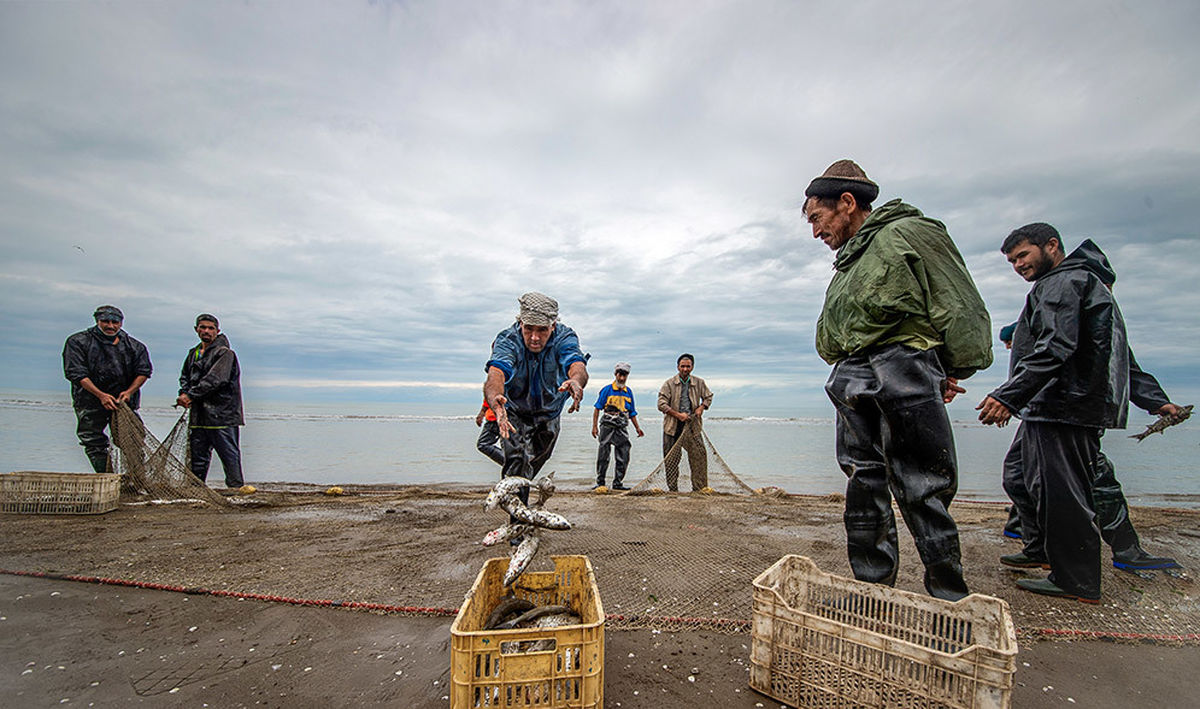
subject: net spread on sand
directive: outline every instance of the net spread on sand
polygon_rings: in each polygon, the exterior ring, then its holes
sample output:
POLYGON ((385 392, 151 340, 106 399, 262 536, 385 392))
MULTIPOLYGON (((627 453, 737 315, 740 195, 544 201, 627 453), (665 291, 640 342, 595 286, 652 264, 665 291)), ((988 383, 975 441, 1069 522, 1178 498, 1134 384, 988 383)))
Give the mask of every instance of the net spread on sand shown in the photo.
POLYGON ((736 476, 699 425, 694 421, 689 421, 684 427, 682 433, 654 470, 624 494, 629 495, 657 494, 676 491, 751 495, 755 491, 736 476))
POLYGON ((161 443, 145 426, 137 414, 125 405, 121 405, 113 414, 111 426, 113 445, 110 455, 110 465, 113 472, 121 474, 121 500, 153 499, 158 500, 198 500, 222 507, 230 507, 226 499, 192 474, 189 467, 188 434, 188 413, 184 413, 161 443))
MULTIPOLYGON (((593 563, 610 629, 654 628, 659 629, 705 628, 722 632, 746 632, 751 618, 751 581, 786 553, 810 557, 825 571, 848 575, 840 495, 789 496, 774 488, 757 495, 733 473, 701 430, 674 449, 680 493, 668 493, 668 456, 626 495, 559 494, 550 506, 573 522, 571 531, 548 533, 530 571, 551 570, 553 554, 585 554, 593 563), (714 494, 690 494, 694 468, 700 475, 694 484, 714 489, 714 494)), ((347 484, 344 498, 258 494, 266 508, 237 515, 237 528, 255 540, 260 553, 232 559, 226 554, 195 551, 187 567, 179 567, 176 547, 138 546, 139 567, 148 580, 308 598, 349 599, 415 607, 457 607, 484 559, 504 553, 477 543, 498 521, 481 507, 486 490, 468 492, 434 487, 385 490, 347 484), (292 537, 317 539, 320 553, 306 557, 304 573, 289 574, 277 563, 292 537), (437 530, 439 544, 411 535, 413 530, 437 530), (268 509, 326 503, 306 512, 268 509), (354 555, 356 573, 346 574, 346 555, 354 555)), ((1200 613, 1191 569, 1200 568, 1200 552, 1192 532, 1200 522, 1194 511, 1135 509, 1139 531, 1152 552, 1175 554, 1189 572, 1179 579, 1159 572, 1149 579, 1114 570, 1104 558, 1104 603, 1097 608, 1016 591, 1016 578, 1042 576, 1001 567, 997 557, 1020 548, 1000 535, 1005 517, 1003 504, 954 504, 970 589, 1009 601, 1018 629, 1035 634, 1097 634, 1133 642, 1165 638, 1165 642, 1200 643, 1200 613)), ((153 438, 132 412, 123 409, 114 418, 114 470, 125 475, 126 494, 166 499, 203 499, 221 510, 230 509, 225 500, 191 475, 186 464, 187 419, 182 419, 162 443, 153 438)), ((906 529, 900 525, 901 588, 922 593, 922 566, 906 529)), ((129 575, 127 565, 119 558, 115 567, 86 570, 129 575)), ((174 510, 172 517, 209 514, 209 510, 174 510)), ((110 524, 104 533, 120 536, 123 530, 110 524)), ((109 545, 120 549, 126 543, 114 538, 109 545)))

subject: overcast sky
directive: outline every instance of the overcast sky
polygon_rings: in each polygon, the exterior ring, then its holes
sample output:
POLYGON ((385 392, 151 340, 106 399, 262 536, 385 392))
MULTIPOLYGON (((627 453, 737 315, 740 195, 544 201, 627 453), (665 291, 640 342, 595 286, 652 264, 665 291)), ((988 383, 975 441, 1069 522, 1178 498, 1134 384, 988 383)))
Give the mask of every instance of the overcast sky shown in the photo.
MULTIPOLYGON (((592 358, 593 396, 617 360, 632 361, 634 391, 658 388, 682 350, 696 353, 697 369, 729 409, 821 406, 827 369, 811 343, 833 255, 812 237, 797 208, 807 182, 838 158, 854 158, 882 188, 879 203, 899 196, 949 226, 999 327, 1016 318, 1028 288, 997 252, 1004 235, 1023 223, 1046 220, 1061 229, 1069 250, 1090 236, 1107 252, 1118 273, 1117 293, 1140 361, 1178 401, 1199 392, 1200 306, 1196 211, 1200 201, 1200 6, 1192 2, 576 2, 204 2, 0 3, 0 320, 0 388, 63 390, 60 353, 65 336, 89 326, 95 305, 112 302, 125 310, 127 331, 148 345, 158 370, 146 393, 169 404, 198 311, 214 312, 238 353, 252 397, 476 401, 491 340, 515 316, 517 295, 531 289, 553 294, 592 358)), ((1008 357, 998 348, 996 366, 972 379, 958 419, 1003 377, 1008 357)))

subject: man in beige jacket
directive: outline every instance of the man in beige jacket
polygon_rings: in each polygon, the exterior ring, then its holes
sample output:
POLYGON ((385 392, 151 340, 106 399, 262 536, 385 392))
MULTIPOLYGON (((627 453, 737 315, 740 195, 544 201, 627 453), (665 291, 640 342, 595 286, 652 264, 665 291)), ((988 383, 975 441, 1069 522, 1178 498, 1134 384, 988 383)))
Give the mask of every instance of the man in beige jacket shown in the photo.
POLYGON ((691 374, 694 366, 694 357, 684 352, 677 360, 678 374, 665 381, 658 394, 658 409, 664 413, 663 440, 664 467, 669 491, 678 491, 679 462, 682 456, 680 448, 688 453, 688 464, 691 471, 692 491, 699 491, 707 486, 707 456, 701 433, 703 412, 711 406, 713 394, 702 379, 691 374))

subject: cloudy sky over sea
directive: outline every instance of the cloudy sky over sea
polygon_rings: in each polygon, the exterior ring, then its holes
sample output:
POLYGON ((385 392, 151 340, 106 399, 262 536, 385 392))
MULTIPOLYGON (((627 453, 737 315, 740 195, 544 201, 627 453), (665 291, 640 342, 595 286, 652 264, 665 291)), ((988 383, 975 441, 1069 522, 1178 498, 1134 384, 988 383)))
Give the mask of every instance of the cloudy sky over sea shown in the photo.
MULTIPOLYGON (((1015 318, 1027 289, 996 249, 1009 230, 1033 220, 1054 223, 1072 247, 1091 236, 1106 250, 1118 273, 1117 292, 1139 360, 1175 394, 1199 393, 1200 308, 1197 206, 1200 202, 1200 4, 1184 2, 526 2, 117 2, 100 3, 0 2, 0 321, 0 388, 62 390, 60 351, 66 334, 89 327, 95 305, 114 302, 125 311, 127 331, 149 345, 159 373, 145 391, 169 402, 196 312, 215 312, 241 359, 248 390, 260 397, 475 401, 491 338, 513 318, 519 293, 538 289, 559 298, 563 320, 579 332, 598 385, 620 358, 634 363, 634 388, 655 389, 685 349, 724 402, 742 409, 821 404, 827 371, 811 342, 833 255, 810 234, 797 208, 807 181, 837 158, 852 157, 882 186, 880 202, 899 196, 949 225, 999 326, 1015 318)), ((1002 378, 1007 358, 1000 349, 993 369, 967 382, 971 406, 1002 378)))

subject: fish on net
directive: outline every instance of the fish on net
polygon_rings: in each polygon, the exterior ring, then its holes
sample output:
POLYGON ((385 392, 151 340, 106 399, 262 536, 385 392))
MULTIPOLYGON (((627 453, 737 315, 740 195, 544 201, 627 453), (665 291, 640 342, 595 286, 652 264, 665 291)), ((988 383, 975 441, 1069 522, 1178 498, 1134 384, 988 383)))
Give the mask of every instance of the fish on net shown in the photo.
POLYGON ((654 470, 623 495, 644 495, 674 492, 691 492, 745 495, 752 495, 756 492, 739 478, 721 456, 697 420, 690 420, 684 426, 682 433, 654 470))
POLYGON ((111 422, 113 445, 110 460, 111 471, 121 475, 121 499, 126 500, 152 499, 159 500, 198 500, 223 508, 231 507, 230 503, 220 494, 191 473, 189 466, 188 435, 188 411, 183 414, 166 437, 161 442, 149 431, 136 412, 123 403, 113 414, 111 422))

